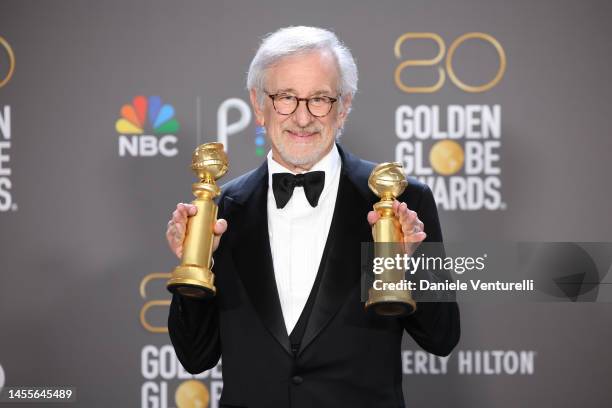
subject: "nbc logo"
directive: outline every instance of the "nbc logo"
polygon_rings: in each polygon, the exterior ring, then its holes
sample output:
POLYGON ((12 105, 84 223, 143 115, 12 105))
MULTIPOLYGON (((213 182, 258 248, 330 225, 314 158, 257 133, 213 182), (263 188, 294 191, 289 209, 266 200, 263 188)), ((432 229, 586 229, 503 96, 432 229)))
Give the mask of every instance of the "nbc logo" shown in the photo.
POLYGON ((119 134, 119 156, 148 157, 159 155, 167 157, 175 156, 178 152, 176 145, 177 139, 175 135, 180 129, 180 123, 176 120, 173 106, 162 103, 160 96, 151 96, 147 98, 143 96, 136 96, 133 100, 131 105, 127 104, 122 107, 120 113, 121 117, 116 121, 115 128, 119 134), (155 136, 145 134, 145 129, 150 129, 155 136))

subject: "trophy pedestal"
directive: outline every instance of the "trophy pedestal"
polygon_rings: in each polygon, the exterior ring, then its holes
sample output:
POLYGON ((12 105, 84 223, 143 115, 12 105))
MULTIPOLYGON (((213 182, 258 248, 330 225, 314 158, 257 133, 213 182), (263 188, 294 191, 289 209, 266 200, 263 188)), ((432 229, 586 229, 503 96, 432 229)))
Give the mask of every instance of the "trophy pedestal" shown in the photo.
POLYGON ((174 270, 171 278, 167 283, 167 287, 170 292, 193 298, 205 298, 212 297, 216 294, 216 290, 214 286, 214 274, 208 269, 194 265, 179 265, 174 270))
POLYGON ((411 315, 416 309, 416 303, 409 294, 402 290, 395 290, 377 291, 371 288, 368 291, 368 300, 365 305, 366 310, 373 310, 377 315, 386 316, 393 316, 397 317, 411 315))

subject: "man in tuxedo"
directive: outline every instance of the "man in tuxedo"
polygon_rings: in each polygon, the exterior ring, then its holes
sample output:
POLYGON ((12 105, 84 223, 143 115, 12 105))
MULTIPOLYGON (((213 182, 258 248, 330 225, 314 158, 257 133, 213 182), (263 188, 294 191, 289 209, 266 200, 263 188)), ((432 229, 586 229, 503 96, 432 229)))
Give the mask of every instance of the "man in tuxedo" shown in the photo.
MULTIPOLYGON (((169 334, 179 359, 189 373, 199 373, 215 366, 222 355, 224 386, 220 406, 258 408, 311 407, 404 407, 400 356, 402 335, 406 330, 425 351, 447 356, 458 342, 460 331, 458 305, 454 302, 420 302, 415 313, 404 317, 382 317, 366 312, 361 296, 361 242, 372 241, 371 227, 379 217, 371 208, 378 199, 368 188, 367 179, 375 164, 357 158, 335 143, 348 115, 357 86, 357 68, 350 52, 331 31, 310 27, 288 27, 266 36, 250 65, 247 83, 258 125, 264 126, 272 148, 262 166, 224 185, 218 201, 220 217, 215 226, 214 259, 217 293, 214 299, 198 300, 173 294, 168 320, 169 334)), ((406 252, 412 254, 422 241, 443 241, 433 194, 427 186, 411 178, 405 191, 394 204, 394 212, 401 225, 406 252)), ((174 253, 180 257, 188 217, 195 214, 195 206, 180 203, 168 224, 167 238, 174 253)))

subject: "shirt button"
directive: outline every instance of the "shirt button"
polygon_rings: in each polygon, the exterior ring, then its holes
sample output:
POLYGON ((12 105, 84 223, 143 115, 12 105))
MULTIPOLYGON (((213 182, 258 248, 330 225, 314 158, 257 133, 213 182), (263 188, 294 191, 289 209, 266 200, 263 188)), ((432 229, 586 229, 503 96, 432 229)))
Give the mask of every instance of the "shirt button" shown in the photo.
POLYGON ((293 376, 292 379, 293 384, 298 385, 302 384, 303 382, 303 378, 300 376, 293 376))

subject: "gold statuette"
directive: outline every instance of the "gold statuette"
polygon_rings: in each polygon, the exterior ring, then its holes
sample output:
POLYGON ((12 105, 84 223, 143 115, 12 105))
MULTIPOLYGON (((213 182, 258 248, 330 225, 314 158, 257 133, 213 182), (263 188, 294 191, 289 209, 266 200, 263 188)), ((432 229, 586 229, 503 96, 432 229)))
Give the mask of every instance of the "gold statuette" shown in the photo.
POLYGON ((167 284, 167 289, 171 292, 194 298, 203 298, 215 296, 216 290, 214 283, 214 275, 211 270, 212 250, 214 234, 213 229, 216 222, 218 208, 213 199, 220 194, 220 188, 214 183, 228 171, 228 158, 221 143, 206 143, 197 147, 193 154, 191 167, 200 181, 192 184, 192 191, 196 199, 191 203, 197 207, 197 214, 188 218, 185 240, 183 244, 183 252, 181 264, 175 268, 167 284))
MULTIPOLYGON (((373 231, 375 246, 374 257, 395 258, 398 253, 403 256, 404 250, 402 229, 393 211, 393 203, 395 198, 402 194, 408 184, 400 163, 394 162, 392 163, 383 163, 376 166, 371 173, 368 180, 368 186, 381 200, 373 206, 375 211, 379 214, 380 218, 373 227, 373 231)), ((412 297, 410 290, 404 289, 388 289, 389 284, 404 282, 406 272, 402 269, 390 268, 384 268, 382 273, 376 275, 374 279, 382 281, 378 286, 385 289, 376 290, 372 286, 368 291, 368 299, 365 305, 366 309, 373 309, 378 315, 393 316, 408 315, 416 310, 416 303, 412 297)), ((394 285, 398 288, 403 285, 394 285)))

